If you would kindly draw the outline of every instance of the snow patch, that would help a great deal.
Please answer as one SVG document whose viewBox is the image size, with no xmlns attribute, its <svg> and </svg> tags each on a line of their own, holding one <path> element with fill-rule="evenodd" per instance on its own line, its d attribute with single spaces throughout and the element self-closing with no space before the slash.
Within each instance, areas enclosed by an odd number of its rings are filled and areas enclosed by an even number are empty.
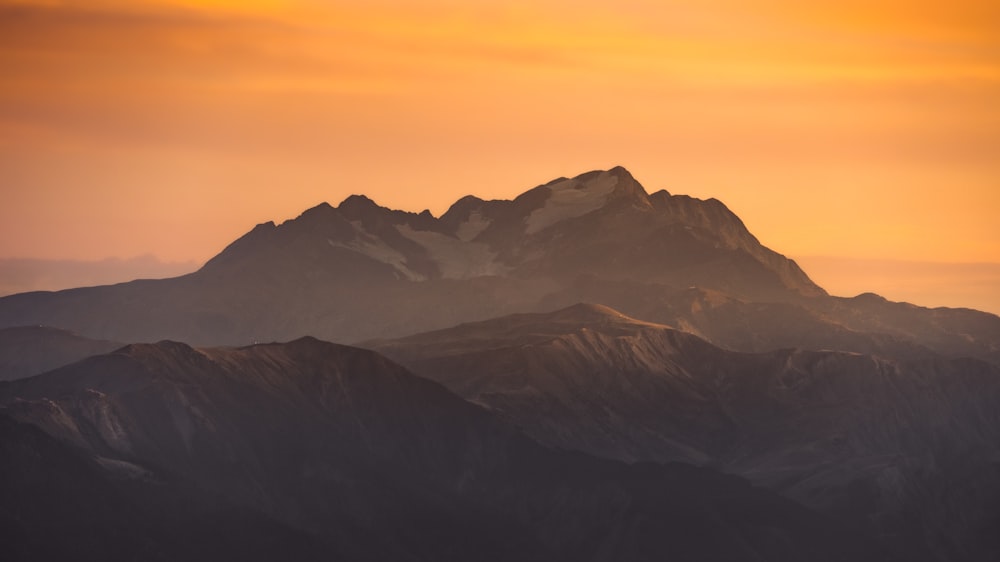
<svg viewBox="0 0 1000 562">
<path fill-rule="evenodd" d="M 456 279 L 464 279 L 481 276 L 498 275 L 506 272 L 507 268 L 495 260 L 496 256 L 485 244 L 465 241 L 436 232 L 415 230 L 408 225 L 401 225 L 396 228 L 402 235 L 425 248 L 432 260 L 436 263 L 443 278 Z"/>
<path fill-rule="evenodd" d="M 584 215 L 600 208 L 607 202 L 608 197 L 613 191 L 619 180 L 618 176 L 605 171 L 589 182 L 581 184 L 574 180 L 570 179 L 562 181 L 549 187 L 551 194 L 543 207 L 535 210 L 526 218 L 526 233 L 530 234 L 540 231 L 566 219 L 575 218 Z"/>
<path fill-rule="evenodd" d="M 193 399 L 199 399 L 198 395 L 190 396 L 179 387 L 173 386 L 163 389 L 164 403 L 173 423 L 174 427 L 188 451 L 192 451 L 195 435 L 217 431 L 213 421 L 194 403 Z"/>
<path fill-rule="evenodd" d="M 370 258 L 393 267 L 401 277 L 411 281 L 423 281 L 426 277 L 410 269 L 406 264 L 406 256 L 397 250 L 391 247 L 379 238 L 371 235 L 364 229 L 360 221 L 352 221 L 351 223 L 355 231 L 355 238 L 348 242 L 341 242 L 328 239 L 328 243 L 334 247 L 347 249 L 364 255 Z"/>
<path fill-rule="evenodd" d="M 468 219 L 459 225 L 456 232 L 456 237 L 460 240 L 467 242 L 473 239 L 487 229 L 493 221 L 483 216 L 480 211 L 477 210 L 470 213 Z"/>
<path fill-rule="evenodd" d="M 95 459 L 102 468 L 119 476 L 132 479 L 148 481 L 154 481 L 155 478 L 152 472 L 138 465 L 126 461 L 99 456 L 95 456 Z"/>
<path fill-rule="evenodd" d="M 114 450 L 120 452 L 129 452 L 133 449 L 126 426 L 118 416 L 105 394 L 92 389 L 87 389 L 87 394 L 95 401 L 87 405 L 89 416 L 101 439 Z"/>
</svg>

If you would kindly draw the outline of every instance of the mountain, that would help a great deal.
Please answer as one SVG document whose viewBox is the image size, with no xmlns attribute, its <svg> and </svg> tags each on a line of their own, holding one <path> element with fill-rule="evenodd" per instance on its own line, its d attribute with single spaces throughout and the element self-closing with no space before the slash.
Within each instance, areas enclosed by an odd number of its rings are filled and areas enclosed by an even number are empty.
<svg viewBox="0 0 1000 562">
<path fill-rule="evenodd" d="M 45 372 L 92 355 L 107 353 L 124 345 L 116 342 L 89 339 L 65 330 L 40 326 L 0 328 L 0 380 L 12 380 Z"/>
<path fill-rule="evenodd" d="M 996 560 L 1000 553 L 996 532 L 1000 511 L 1000 368 L 977 360 L 930 356 L 914 361 L 848 353 L 787 349 L 755 354 L 726 351 L 688 333 L 631 318 L 601 305 L 580 304 L 549 314 L 518 314 L 394 340 L 373 342 L 368 345 L 511 422 L 543 443 L 625 461 L 686 461 L 740 475 L 813 508 L 848 521 L 862 521 L 906 560 Z"/>
<path fill-rule="evenodd" d="M 361 195 L 314 207 L 288 222 L 259 224 L 191 275 L 0 298 L 0 327 L 58 326 L 78 334 L 21 328 L 5 331 L 18 375 L 69 362 L 56 370 L 0 384 L 0 427 L 10 444 L 0 462 L 5 475 L 0 520 L 8 549 L 24 559 L 44 543 L 52 559 L 66 555 L 47 538 L 66 535 L 85 559 L 194 559 L 250 551 L 249 558 L 377 560 L 644 560 L 884 560 L 889 556 L 864 537 L 872 536 L 904 560 L 995 560 L 1000 554 L 999 442 L 1000 316 L 964 309 L 928 309 L 867 294 L 851 298 L 830 297 L 793 262 L 763 246 L 721 202 L 645 190 L 623 167 L 549 181 L 507 202 L 463 197 L 440 217 L 387 209 Z M 425 380 L 378 354 L 300 336 L 367 344 L 409 366 Z M 200 348 L 163 339 L 218 346 L 281 340 L 292 343 Z M 89 522 L 80 520 L 101 496 L 109 499 Z M 99 356 L 113 341 L 138 342 Z"/>
<path fill-rule="evenodd" d="M 5 528 L 4 559 L 33 559 L 32 548 L 47 540 L 52 551 L 78 549 L 83 558 L 234 559 L 247 549 L 260 559 L 288 546 L 291 559 L 384 560 L 884 560 L 886 555 L 858 532 L 735 477 L 688 465 L 628 464 L 542 447 L 489 413 L 372 352 L 304 338 L 285 344 L 196 349 L 180 343 L 136 344 L 37 376 L 0 384 L 2 446 L 0 519 Z M 245 543 L 227 546 L 227 541 L 246 532 Z M 66 547 L 52 540 L 68 529 Z M 202 535 L 188 536 L 206 522 Z"/>
<path fill-rule="evenodd" d="M 716 200 L 703 201 L 662 191 L 649 195 L 623 167 L 557 180 L 530 190 L 511 201 L 484 201 L 471 196 L 459 200 L 441 217 L 383 209 L 364 196 L 352 196 L 335 208 L 324 203 L 279 226 L 272 223 L 258 225 L 194 273 L 167 280 L 142 280 L 110 286 L 45 293 L 27 293 L 0 299 L 0 325 L 54 324 L 91 337 L 129 341 L 154 341 L 165 338 L 196 342 L 236 344 L 309 335 L 344 341 L 399 335 L 539 306 L 546 296 L 558 292 L 579 277 L 597 276 L 610 280 L 640 279 L 673 287 L 704 286 L 743 297 L 785 300 L 825 294 L 794 263 L 760 245 L 737 217 Z"/>
<path fill-rule="evenodd" d="M 300 270 L 305 260 L 314 270 L 335 269 L 338 255 L 348 251 L 352 259 L 364 258 L 364 265 L 350 263 L 362 271 L 344 271 L 344 267 L 325 273 L 332 279 L 350 273 L 350 279 L 429 281 L 497 276 L 554 279 L 571 278 L 586 274 L 637 277 L 683 286 L 698 285 L 723 288 L 744 296 L 803 294 L 824 294 L 794 263 L 760 245 L 737 217 L 716 200 L 702 201 L 661 191 L 651 195 L 622 167 L 604 171 L 593 171 L 571 179 L 561 178 L 523 193 L 512 201 L 484 201 L 469 195 L 457 202 L 440 218 L 385 209 L 363 196 L 351 196 L 335 209 L 324 203 L 283 226 L 262 224 L 207 263 L 204 269 L 224 276 L 234 269 L 264 275 L 276 265 Z"/>
<path fill-rule="evenodd" d="M 680 328 L 737 351 L 766 351 L 788 347 L 838 350 L 913 359 L 939 354 L 954 357 L 976 357 L 1000 365 L 1000 316 L 966 309 L 928 309 L 866 295 L 850 298 L 830 297 L 793 262 L 763 246 L 721 202 L 645 190 L 625 169 L 618 167 L 542 184 L 511 200 L 486 201 L 467 195 L 440 217 L 387 209 L 361 195 L 351 196 L 336 207 L 323 203 L 280 225 L 264 222 L 228 246 L 198 271 L 185 276 L 47 293 L 35 292 L 0 298 L 0 326 L 48 325 L 68 329 L 90 338 L 132 342 L 168 339 L 206 345 L 243 345 L 258 341 L 288 340 L 307 335 L 342 343 L 396 337 L 514 313 L 552 311 L 579 302 L 599 302 L 631 316 Z"/>
</svg>

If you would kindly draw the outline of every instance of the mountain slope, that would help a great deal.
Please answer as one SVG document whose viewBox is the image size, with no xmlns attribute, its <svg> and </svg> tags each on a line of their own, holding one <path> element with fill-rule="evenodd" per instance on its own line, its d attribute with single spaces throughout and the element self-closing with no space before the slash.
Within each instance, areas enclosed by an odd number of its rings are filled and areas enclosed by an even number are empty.
<svg viewBox="0 0 1000 562">
<path fill-rule="evenodd" d="M 369 345 L 474 402 L 482 404 L 544 443 L 623 460 L 688 461 L 740 474 L 813 507 L 852 521 L 867 521 L 873 531 L 895 546 L 903 558 L 917 560 L 990 560 L 1000 552 L 987 530 L 1000 514 L 1000 446 L 1000 369 L 983 362 L 932 357 L 911 362 L 846 353 L 782 350 L 759 354 L 729 353 L 691 335 L 664 326 L 634 320 L 606 307 L 581 304 L 551 314 L 520 314 L 390 341 L 373 342 Z"/>
<path fill-rule="evenodd" d="M 259 514 L 225 504 L 204 490 L 195 490 L 177 479 L 152 479 L 145 473 L 127 470 L 132 465 L 94 457 L 52 437 L 33 426 L 0 415 L 0 551 L 9 562 L 48 560 L 218 560 L 223 558 L 262 561 L 288 557 L 297 560 L 327 559 L 311 537 L 283 526 Z"/>
<path fill-rule="evenodd" d="M 198 488 L 213 491 L 228 504 L 307 535 L 335 559 L 358 560 L 655 560 L 668 556 L 676 560 L 848 560 L 881 559 L 883 554 L 852 532 L 742 480 L 685 465 L 629 465 L 542 448 L 485 411 L 369 351 L 304 339 L 286 344 L 261 345 L 240 349 L 195 349 L 171 342 L 128 346 L 112 354 L 93 357 L 46 374 L 0 385 L 0 401 L 7 415 L 39 427 L 49 435 L 101 458 L 108 471 L 147 474 L 154 479 L 181 478 Z M 97 476 L 82 469 L 81 482 Z"/>
</svg>

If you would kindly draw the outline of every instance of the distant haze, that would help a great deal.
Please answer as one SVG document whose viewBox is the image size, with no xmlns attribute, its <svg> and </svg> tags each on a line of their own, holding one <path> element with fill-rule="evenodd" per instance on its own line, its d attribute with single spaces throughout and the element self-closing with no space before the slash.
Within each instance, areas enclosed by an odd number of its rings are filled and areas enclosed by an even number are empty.
<svg viewBox="0 0 1000 562">
<path fill-rule="evenodd" d="M 867 292 L 874 292 L 891 300 L 907 302 L 928 307 L 966 307 L 1000 314 L 1000 263 L 948 263 L 847 258 L 823 256 L 794 256 L 795 260 L 813 280 L 833 295 L 842 296 L 854 296 Z"/>
<path fill-rule="evenodd" d="M 0 259 L 0 296 L 31 291 L 51 291 L 77 287 L 112 284 L 137 279 L 153 279 L 179 276 L 196 270 L 200 264 L 193 262 L 164 262 L 151 255 L 146 255 L 126 259 L 114 258 L 93 261 L 71 260 L 50 260 L 15 258 Z"/>
</svg>

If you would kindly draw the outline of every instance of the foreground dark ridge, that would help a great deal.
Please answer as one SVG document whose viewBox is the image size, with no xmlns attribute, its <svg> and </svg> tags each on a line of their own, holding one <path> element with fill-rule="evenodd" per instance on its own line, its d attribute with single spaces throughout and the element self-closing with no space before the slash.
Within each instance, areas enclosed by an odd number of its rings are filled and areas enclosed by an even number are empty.
<svg viewBox="0 0 1000 562">
<path fill-rule="evenodd" d="M 907 560 L 997 560 L 1000 556 L 995 523 L 1000 520 L 1000 447 L 1000 368 L 975 360 L 929 356 L 918 361 L 789 349 L 760 354 L 730 353 L 689 334 L 660 325 L 638 321 L 601 305 L 580 304 L 549 314 L 518 314 L 400 339 L 367 344 L 474 402 L 485 406 L 544 443 L 627 461 L 686 461 L 739 474 L 809 506 L 848 521 L 864 522 Z"/>
<path fill-rule="evenodd" d="M 882 560 L 885 556 L 856 533 L 740 479 L 685 465 L 626 464 L 543 448 L 486 412 L 372 352 L 309 339 L 237 349 L 196 349 L 176 343 L 133 345 L 32 378 L 0 384 L 2 413 L 22 424 L 0 418 L 2 439 L 0 520 L 6 521 L 5 559 L 31 559 L 34 551 L 85 559 L 233 559 L 249 550 L 251 559 L 265 559 L 286 548 L 294 559 L 402 560 Z M 239 535 L 251 542 L 232 545 Z"/>
</svg>

